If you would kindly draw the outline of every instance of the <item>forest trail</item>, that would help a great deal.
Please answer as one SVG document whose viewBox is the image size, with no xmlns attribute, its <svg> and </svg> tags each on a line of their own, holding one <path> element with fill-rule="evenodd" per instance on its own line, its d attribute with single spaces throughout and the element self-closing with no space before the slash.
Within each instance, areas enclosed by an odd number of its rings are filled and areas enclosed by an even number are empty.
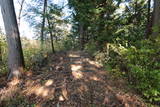
<svg viewBox="0 0 160 107">
<path fill-rule="evenodd" d="M 12 85 L 7 87 L 4 90 L 0 89 L 1 104 L 5 104 L 6 102 L 1 100 L 8 99 L 10 97 L 15 98 L 20 98 L 17 99 L 18 103 L 12 104 L 12 106 L 19 107 L 33 107 L 146 107 L 144 103 L 140 99 L 139 97 L 128 91 L 126 92 L 127 89 L 124 80 L 119 79 L 115 79 L 107 72 L 103 68 L 103 67 L 89 57 L 89 55 L 84 52 L 76 51 L 71 51 L 67 52 L 59 52 L 54 55 L 48 55 L 41 65 L 33 65 L 32 71 L 26 74 L 27 76 L 21 81 L 16 80 L 7 84 Z M 19 83 L 18 86 L 14 84 Z M 19 96 L 20 97 L 15 97 L 15 95 Z M 39 66 L 44 66 L 40 68 Z M 23 99 L 23 101 L 20 100 Z"/>
</svg>

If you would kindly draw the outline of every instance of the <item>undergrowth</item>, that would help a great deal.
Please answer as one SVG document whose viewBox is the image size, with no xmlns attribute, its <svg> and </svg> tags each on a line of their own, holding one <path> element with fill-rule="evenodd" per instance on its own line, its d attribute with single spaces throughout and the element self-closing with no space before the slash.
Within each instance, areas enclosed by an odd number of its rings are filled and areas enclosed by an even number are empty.
<svg viewBox="0 0 160 107">
<path fill-rule="evenodd" d="M 94 56 L 96 60 L 103 64 L 106 69 L 111 72 L 114 76 L 119 77 L 125 77 L 128 81 L 128 82 L 132 87 L 133 88 L 147 100 L 145 101 L 155 104 L 160 104 L 160 63 L 160 39 L 157 39 L 153 40 L 145 40 L 137 41 L 135 46 L 125 47 L 120 44 L 112 43 L 107 43 L 103 50 L 104 51 L 96 51 L 96 50 L 95 46 L 92 46 L 91 43 L 86 45 L 86 50 L 90 52 Z"/>
</svg>

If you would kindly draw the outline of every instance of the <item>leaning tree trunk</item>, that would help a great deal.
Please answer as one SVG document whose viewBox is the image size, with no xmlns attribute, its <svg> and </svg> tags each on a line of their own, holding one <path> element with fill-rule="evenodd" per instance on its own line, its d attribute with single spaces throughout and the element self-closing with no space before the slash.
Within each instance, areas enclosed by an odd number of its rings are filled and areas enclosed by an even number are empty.
<svg viewBox="0 0 160 107">
<path fill-rule="evenodd" d="M 153 29 L 152 36 L 156 36 L 155 37 L 159 35 L 160 31 L 160 0 L 154 0 L 154 11 L 153 15 L 154 13 L 153 18 Z"/>
<path fill-rule="evenodd" d="M 11 79 L 12 77 L 16 77 L 16 78 L 20 76 L 21 76 L 24 66 L 24 59 L 22 49 L 19 33 L 18 25 L 17 23 L 15 11 L 14 7 L 13 0 L 0 0 L 1 9 L 4 23 L 6 34 L 8 46 L 9 54 L 8 62 L 9 66 L 8 65 L 9 69 L 9 74 L 8 79 Z"/>
</svg>

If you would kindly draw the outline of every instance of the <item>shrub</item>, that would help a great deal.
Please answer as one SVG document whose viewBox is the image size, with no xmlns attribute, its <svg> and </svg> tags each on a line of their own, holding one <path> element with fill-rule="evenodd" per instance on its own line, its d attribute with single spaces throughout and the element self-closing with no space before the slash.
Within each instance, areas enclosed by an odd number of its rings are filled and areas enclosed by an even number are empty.
<svg viewBox="0 0 160 107">
<path fill-rule="evenodd" d="M 127 50 L 125 54 L 126 65 L 129 70 L 129 75 L 131 76 L 128 76 L 131 84 L 135 86 L 136 89 L 140 92 L 147 98 L 152 102 L 152 101 L 156 101 L 156 102 L 160 101 L 160 48 L 159 41 L 153 41 L 155 42 L 148 40 L 144 40 L 137 43 L 139 47 L 138 48 L 132 47 Z"/>
<path fill-rule="evenodd" d="M 107 68 L 109 67 L 113 75 L 119 75 L 117 71 L 121 71 L 119 72 L 126 77 L 131 85 L 140 93 L 151 102 L 160 102 L 160 46 L 160 39 L 156 39 L 154 40 L 145 40 L 137 41 L 135 44 L 135 46 L 133 46 L 126 48 L 122 46 L 119 44 L 110 44 L 108 43 L 101 52 L 97 52 L 95 55 L 95 57 L 98 61 L 103 63 Z"/>
</svg>

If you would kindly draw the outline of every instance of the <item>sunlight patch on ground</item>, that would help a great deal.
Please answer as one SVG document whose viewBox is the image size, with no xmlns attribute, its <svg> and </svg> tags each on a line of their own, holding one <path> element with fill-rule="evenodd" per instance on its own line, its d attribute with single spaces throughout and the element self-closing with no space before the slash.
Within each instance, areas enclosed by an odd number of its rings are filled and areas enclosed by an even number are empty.
<svg viewBox="0 0 160 107">
<path fill-rule="evenodd" d="M 20 83 L 20 80 L 18 79 L 13 79 L 10 83 L 9 81 L 9 86 L 14 86 Z"/>
<path fill-rule="evenodd" d="M 36 95 L 41 96 L 41 95 L 44 96 L 46 95 L 46 92 L 45 93 L 43 92 L 47 90 L 44 89 L 44 87 L 39 87 L 39 88 L 35 90 Z"/>
<path fill-rule="evenodd" d="M 17 86 L 21 81 L 18 79 L 13 79 L 12 81 L 8 83 L 8 88 L 1 89 L 0 92 L 0 104 L 1 102 L 1 101 L 8 100 L 13 98 L 15 94 L 16 93 L 20 90 L 19 89 Z"/>
<path fill-rule="evenodd" d="M 89 79 L 96 81 L 100 81 L 100 79 L 98 77 L 94 76 L 88 78 L 91 78 Z"/>
<path fill-rule="evenodd" d="M 70 52 L 69 57 L 77 58 L 75 57 L 80 57 L 80 55 L 72 54 Z"/>
<path fill-rule="evenodd" d="M 76 72 L 72 72 L 72 76 L 73 75 L 75 79 L 79 79 L 83 78 L 83 73 L 80 71 L 74 71 Z"/>
<path fill-rule="evenodd" d="M 83 61 L 83 62 L 87 62 L 92 65 L 98 68 L 101 68 L 103 65 L 96 61 L 93 61 L 88 58 L 84 58 Z"/>
<path fill-rule="evenodd" d="M 89 64 L 96 66 L 98 68 L 102 67 L 102 65 L 97 62 L 89 60 L 88 59 Z"/>
<path fill-rule="evenodd" d="M 72 75 L 73 75 L 75 79 L 79 79 L 83 77 L 83 73 L 81 72 L 82 66 L 83 65 L 77 65 L 71 64 Z"/>
<path fill-rule="evenodd" d="M 66 88 L 64 88 L 66 87 L 62 88 L 62 94 L 67 101 L 68 99 L 68 93 Z"/>
<path fill-rule="evenodd" d="M 45 98 L 49 98 L 54 97 L 54 90 L 55 92 L 54 88 L 49 88 L 45 86 L 35 85 L 33 86 L 28 87 L 25 91 L 27 95 L 31 95 L 34 94 L 41 97 Z M 49 83 L 48 81 L 47 85 Z M 50 82 L 51 84 L 51 81 Z"/>
<path fill-rule="evenodd" d="M 75 64 L 82 64 L 82 61 L 74 61 Z"/>
<path fill-rule="evenodd" d="M 76 71 L 80 71 L 82 69 L 82 65 L 77 65 L 71 64 L 71 69 L 73 72 Z"/>
<path fill-rule="evenodd" d="M 54 83 L 53 80 L 50 79 L 46 81 L 48 82 L 45 83 L 45 86 L 49 86 L 53 84 Z"/>
<path fill-rule="evenodd" d="M 64 101 L 65 100 L 63 96 L 61 94 L 59 97 L 59 101 Z"/>
</svg>

